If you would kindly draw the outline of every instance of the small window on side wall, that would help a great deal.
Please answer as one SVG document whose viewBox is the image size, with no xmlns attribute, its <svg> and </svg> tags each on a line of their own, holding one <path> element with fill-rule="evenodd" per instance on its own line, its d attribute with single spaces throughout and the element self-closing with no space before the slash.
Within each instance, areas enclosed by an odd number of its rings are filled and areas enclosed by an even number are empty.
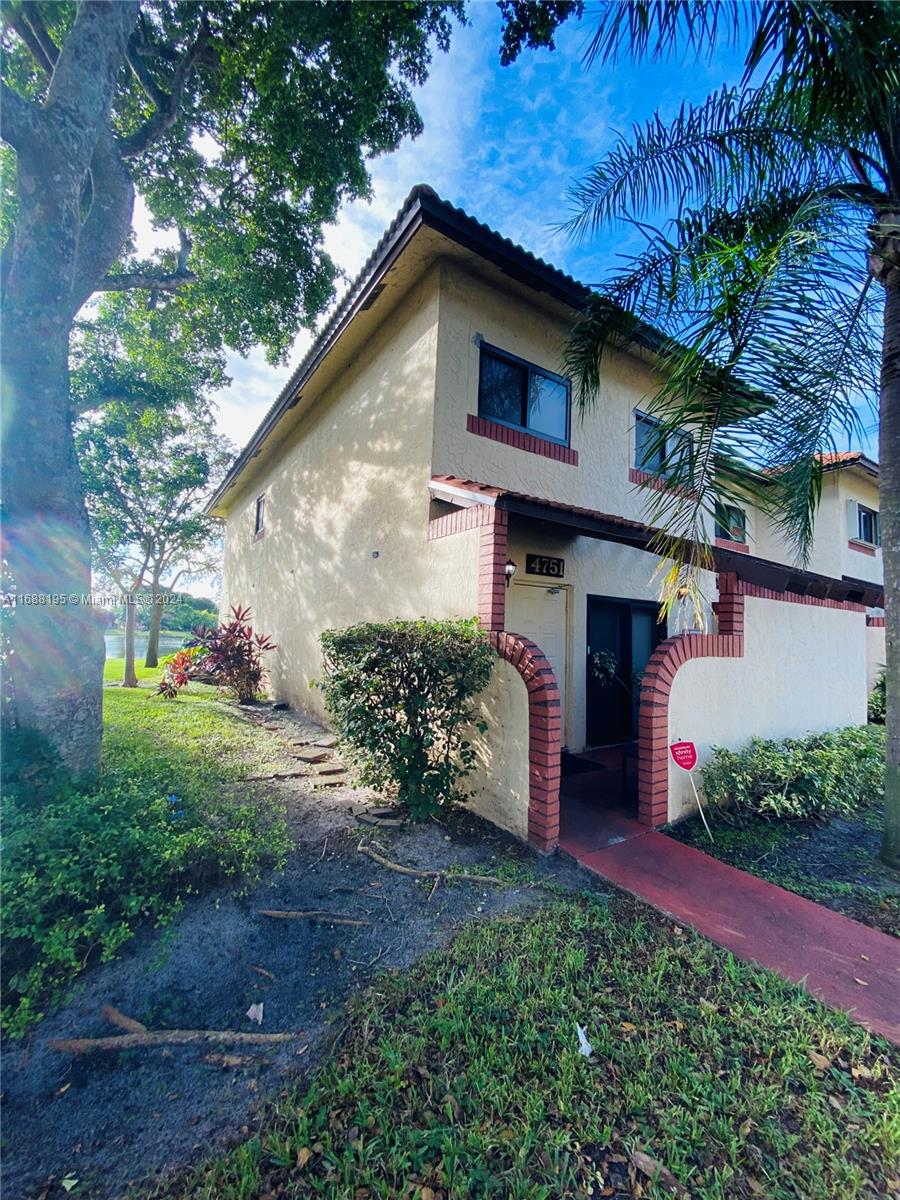
<svg viewBox="0 0 900 1200">
<path fill-rule="evenodd" d="M 715 537 L 746 545 L 746 513 L 741 509 L 735 506 L 720 503 L 716 508 L 715 525 Z"/>
<path fill-rule="evenodd" d="M 254 537 L 258 538 L 262 536 L 265 530 L 265 493 L 256 498 L 255 510 Z"/>
</svg>

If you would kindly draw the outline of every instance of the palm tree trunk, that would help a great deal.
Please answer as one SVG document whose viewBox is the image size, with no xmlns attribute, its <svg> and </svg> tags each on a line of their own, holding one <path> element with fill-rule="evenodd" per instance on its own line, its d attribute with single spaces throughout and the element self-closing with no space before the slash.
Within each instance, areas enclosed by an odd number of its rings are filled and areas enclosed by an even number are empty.
<svg viewBox="0 0 900 1200">
<path fill-rule="evenodd" d="M 135 627 L 136 609 L 134 592 L 126 596 L 125 634 L 124 645 L 124 652 L 125 658 L 123 687 L 138 688 L 138 681 L 135 668 Z"/>
<path fill-rule="evenodd" d="M 896 270 L 885 291 L 884 332 L 880 387 L 880 437 L 879 454 L 881 466 L 880 495 L 886 624 L 886 746 L 885 825 L 881 857 L 889 865 L 900 870 L 900 629 L 897 624 L 900 620 L 900 279 Z"/>
<path fill-rule="evenodd" d="M 154 572 L 151 584 L 151 594 L 153 601 L 150 618 L 147 646 L 144 665 L 149 668 L 158 667 L 159 641 L 163 608 L 160 595 L 161 582 L 158 572 Z"/>
</svg>

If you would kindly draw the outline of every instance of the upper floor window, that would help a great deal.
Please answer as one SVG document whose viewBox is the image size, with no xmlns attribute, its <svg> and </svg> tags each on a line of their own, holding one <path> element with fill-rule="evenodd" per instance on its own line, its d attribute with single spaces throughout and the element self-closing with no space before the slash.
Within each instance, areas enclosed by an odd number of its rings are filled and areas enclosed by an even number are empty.
<svg viewBox="0 0 900 1200">
<path fill-rule="evenodd" d="M 258 537 L 262 535 L 265 529 L 265 493 L 256 498 L 255 510 L 254 537 Z"/>
<path fill-rule="evenodd" d="M 745 544 L 747 535 L 746 528 L 746 512 L 735 506 L 721 503 L 716 506 L 715 525 L 715 537 L 739 543 Z"/>
<path fill-rule="evenodd" d="M 526 430 L 538 436 L 565 444 L 569 441 L 570 415 L 570 385 L 566 379 L 483 343 L 480 352 L 478 410 L 480 417 Z"/>
<path fill-rule="evenodd" d="M 691 436 L 683 431 L 674 431 L 663 436 L 661 422 L 643 413 L 635 412 L 635 469 L 666 478 L 685 471 L 690 474 L 693 444 Z"/>
<path fill-rule="evenodd" d="M 861 542 L 874 547 L 881 545 L 879 512 L 857 504 L 857 531 L 854 536 Z"/>
</svg>

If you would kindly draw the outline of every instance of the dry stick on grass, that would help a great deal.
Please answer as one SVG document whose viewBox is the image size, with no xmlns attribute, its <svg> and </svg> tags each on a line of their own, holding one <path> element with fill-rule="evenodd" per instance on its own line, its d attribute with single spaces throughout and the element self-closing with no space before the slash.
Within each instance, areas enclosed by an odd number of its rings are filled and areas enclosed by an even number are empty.
<svg viewBox="0 0 900 1200">
<path fill-rule="evenodd" d="M 161 1045 L 179 1045 L 199 1043 L 227 1043 L 234 1044 L 279 1043 L 300 1039 L 299 1033 L 271 1033 L 207 1030 L 183 1030 L 175 1029 L 129 1033 L 95 1038 L 55 1039 L 50 1042 L 52 1049 L 77 1055 L 100 1051 L 115 1051 L 151 1047 Z"/>
<path fill-rule="evenodd" d="M 360 843 L 358 847 L 358 851 L 384 867 L 407 876 L 440 880 L 464 881 L 481 884 L 491 884 L 501 886 L 505 886 L 507 882 L 499 877 L 446 870 L 413 869 L 391 861 L 371 847 Z"/>
<path fill-rule="evenodd" d="M 374 922 L 319 910 L 257 910 L 258 915 L 279 919 L 294 920 L 303 919 L 338 925 L 371 926 Z"/>
<path fill-rule="evenodd" d="M 125 1030 L 126 1032 L 134 1034 L 147 1033 L 148 1027 L 140 1022 L 123 1014 L 113 1006 L 108 1005 L 101 1008 L 101 1014 L 108 1022 Z"/>
</svg>

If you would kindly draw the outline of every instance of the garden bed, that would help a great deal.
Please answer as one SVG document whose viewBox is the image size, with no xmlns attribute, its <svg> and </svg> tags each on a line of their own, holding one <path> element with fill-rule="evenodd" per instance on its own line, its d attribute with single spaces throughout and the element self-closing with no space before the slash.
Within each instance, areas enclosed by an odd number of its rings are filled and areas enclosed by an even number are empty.
<svg viewBox="0 0 900 1200">
<path fill-rule="evenodd" d="M 732 865 L 882 931 L 900 937 L 900 875 L 883 864 L 878 858 L 884 821 L 883 805 L 879 803 L 851 817 L 834 817 L 828 823 L 786 822 L 748 814 L 739 825 L 729 825 L 722 815 L 711 817 L 715 841 L 711 843 L 698 817 L 691 818 L 665 830 L 670 836 Z"/>
</svg>

